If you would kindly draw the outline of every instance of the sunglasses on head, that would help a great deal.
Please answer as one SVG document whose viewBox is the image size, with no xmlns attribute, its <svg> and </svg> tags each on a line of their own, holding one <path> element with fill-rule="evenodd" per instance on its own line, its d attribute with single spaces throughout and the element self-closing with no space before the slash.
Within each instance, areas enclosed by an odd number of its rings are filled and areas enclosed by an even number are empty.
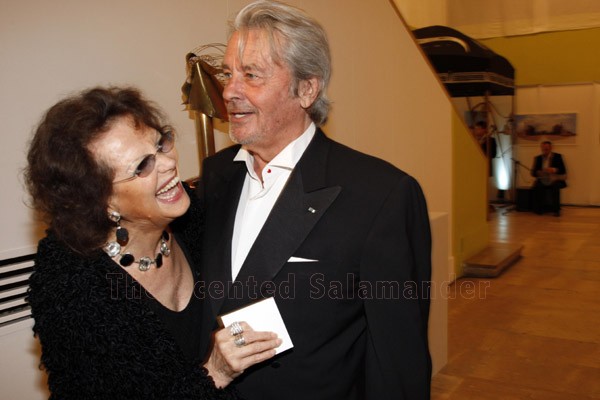
<svg viewBox="0 0 600 400">
<path fill-rule="evenodd" d="M 113 184 L 124 182 L 135 179 L 137 177 L 143 178 L 149 175 L 154 169 L 156 161 L 156 155 L 159 153 L 168 153 L 174 148 L 174 134 L 170 131 L 168 131 L 162 134 L 156 146 L 157 151 L 153 154 L 146 155 L 137 166 L 131 176 L 117 181 L 113 181 Z"/>
</svg>

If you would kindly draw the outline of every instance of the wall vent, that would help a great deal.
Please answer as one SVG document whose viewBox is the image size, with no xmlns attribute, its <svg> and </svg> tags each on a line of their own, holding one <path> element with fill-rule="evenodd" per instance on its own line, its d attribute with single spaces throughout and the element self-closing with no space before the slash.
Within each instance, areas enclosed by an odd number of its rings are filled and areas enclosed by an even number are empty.
<svg viewBox="0 0 600 400">
<path fill-rule="evenodd" d="M 31 318 L 31 310 L 29 304 L 25 301 L 29 284 L 29 278 L 33 270 L 35 253 L 18 257 L 0 260 L 0 330 L 17 322 Z"/>
</svg>

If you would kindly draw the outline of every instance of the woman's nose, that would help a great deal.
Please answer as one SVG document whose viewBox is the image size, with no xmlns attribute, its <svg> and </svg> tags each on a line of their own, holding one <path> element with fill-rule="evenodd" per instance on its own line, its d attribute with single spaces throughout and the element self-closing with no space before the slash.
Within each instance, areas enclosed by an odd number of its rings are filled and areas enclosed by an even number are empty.
<svg viewBox="0 0 600 400">
<path fill-rule="evenodd" d="M 157 171 L 161 173 L 168 172 L 173 170 L 177 167 L 178 155 L 175 147 L 173 150 L 167 153 L 158 152 L 155 157 L 156 157 L 156 165 Z"/>
</svg>

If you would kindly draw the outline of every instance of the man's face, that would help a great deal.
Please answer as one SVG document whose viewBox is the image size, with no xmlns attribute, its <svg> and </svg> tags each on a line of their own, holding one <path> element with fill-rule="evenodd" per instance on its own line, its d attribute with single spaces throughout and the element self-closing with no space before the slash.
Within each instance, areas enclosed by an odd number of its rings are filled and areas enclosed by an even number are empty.
<svg viewBox="0 0 600 400">
<path fill-rule="evenodd" d="M 474 129 L 474 133 L 477 138 L 481 138 L 487 134 L 487 129 L 482 127 L 478 125 L 475 125 Z"/>
<path fill-rule="evenodd" d="M 292 94 L 292 77 L 288 66 L 276 64 L 271 55 L 271 49 L 265 33 L 257 28 L 248 32 L 244 49 L 241 56 L 239 50 L 239 32 L 234 33 L 228 43 L 223 64 L 224 73 L 228 80 L 223 93 L 229 116 L 230 137 L 236 142 L 245 146 L 248 150 L 255 151 L 281 149 L 301 134 L 308 126 L 310 119 L 302 107 L 300 98 Z"/>
<path fill-rule="evenodd" d="M 541 150 L 543 155 L 546 156 L 550 154 L 552 150 L 552 146 L 551 144 L 543 143 L 541 145 Z"/>
</svg>

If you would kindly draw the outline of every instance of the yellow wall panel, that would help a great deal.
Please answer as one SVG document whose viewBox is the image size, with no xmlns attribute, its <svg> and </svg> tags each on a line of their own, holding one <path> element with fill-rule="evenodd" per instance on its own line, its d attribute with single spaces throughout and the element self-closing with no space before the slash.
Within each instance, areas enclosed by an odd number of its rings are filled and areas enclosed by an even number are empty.
<svg viewBox="0 0 600 400">
<path fill-rule="evenodd" d="M 494 51 L 508 59 L 516 70 L 516 85 L 550 84 L 600 81 L 600 54 L 597 50 L 600 46 L 600 28 L 554 32 L 532 35 L 487 39 L 479 40 Z"/>
</svg>

